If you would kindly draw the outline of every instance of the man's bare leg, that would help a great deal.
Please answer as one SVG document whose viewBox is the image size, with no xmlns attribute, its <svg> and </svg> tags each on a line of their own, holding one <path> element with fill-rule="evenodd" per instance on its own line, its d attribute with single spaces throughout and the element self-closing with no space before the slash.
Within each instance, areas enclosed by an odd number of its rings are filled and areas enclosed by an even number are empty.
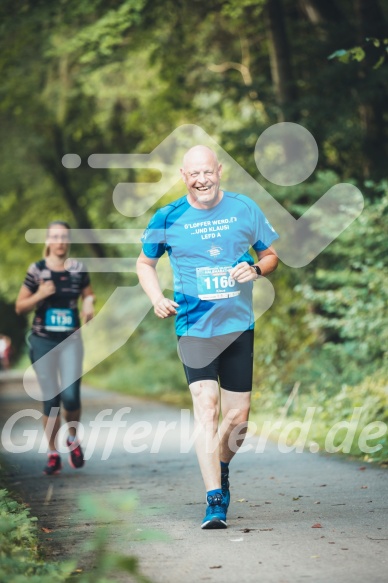
<svg viewBox="0 0 388 583">
<path fill-rule="evenodd" d="M 220 465 L 218 431 L 218 423 L 220 408 L 220 400 L 218 383 L 213 380 L 205 380 L 192 383 L 190 386 L 193 402 L 195 425 L 194 429 L 196 436 L 195 444 L 198 461 L 206 489 L 208 491 L 220 488 Z"/>
<path fill-rule="evenodd" d="M 222 425 L 222 434 L 220 440 L 220 461 L 229 463 L 244 441 L 247 430 L 247 423 L 249 416 L 251 396 L 251 392 L 235 392 L 226 390 L 221 388 L 221 408 L 223 420 Z"/>
</svg>

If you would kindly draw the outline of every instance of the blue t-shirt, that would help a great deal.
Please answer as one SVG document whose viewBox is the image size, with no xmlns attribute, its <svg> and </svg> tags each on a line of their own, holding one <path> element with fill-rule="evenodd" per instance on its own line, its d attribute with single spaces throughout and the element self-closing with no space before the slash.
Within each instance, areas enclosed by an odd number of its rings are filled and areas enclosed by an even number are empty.
<svg viewBox="0 0 388 583">
<path fill-rule="evenodd" d="M 169 255 L 174 277 L 174 299 L 178 304 L 176 320 L 176 331 L 179 336 L 189 336 L 208 337 L 253 329 L 254 319 L 252 307 L 252 282 L 240 284 L 229 276 L 229 270 L 238 263 L 246 261 L 250 264 L 255 263 L 249 252 L 250 247 L 259 252 L 266 249 L 279 237 L 256 203 L 244 195 L 224 191 L 223 197 L 217 205 L 210 209 L 198 209 L 190 205 L 185 196 L 158 210 L 151 220 L 142 237 L 143 251 L 148 258 L 159 259 L 166 251 Z"/>
</svg>

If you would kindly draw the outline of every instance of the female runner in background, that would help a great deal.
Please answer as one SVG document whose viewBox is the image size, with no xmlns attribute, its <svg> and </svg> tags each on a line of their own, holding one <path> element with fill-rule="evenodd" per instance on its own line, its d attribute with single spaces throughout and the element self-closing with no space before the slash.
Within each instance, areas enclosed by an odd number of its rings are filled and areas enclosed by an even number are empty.
<svg viewBox="0 0 388 583">
<path fill-rule="evenodd" d="M 16 313 L 23 314 L 35 310 L 31 333 L 29 337 L 30 355 L 43 395 L 44 412 L 43 423 L 49 446 L 47 466 L 43 470 L 47 475 L 58 474 L 62 467 L 61 458 L 56 449 L 56 439 L 60 426 L 60 406 L 62 402 L 64 420 L 70 424 L 67 445 L 70 451 L 69 462 L 73 468 L 81 468 L 84 464 L 83 453 L 74 427 L 80 419 L 81 408 L 80 399 L 80 387 L 82 372 L 83 348 L 81 336 L 79 329 L 81 324 L 77 301 L 82 298 L 81 318 L 85 324 L 94 317 L 94 297 L 89 276 L 81 262 L 74 260 L 65 265 L 70 245 L 70 226 L 64 221 L 54 221 L 48 225 L 44 258 L 30 265 L 16 302 Z M 58 384 L 58 373 L 61 380 Z"/>
</svg>

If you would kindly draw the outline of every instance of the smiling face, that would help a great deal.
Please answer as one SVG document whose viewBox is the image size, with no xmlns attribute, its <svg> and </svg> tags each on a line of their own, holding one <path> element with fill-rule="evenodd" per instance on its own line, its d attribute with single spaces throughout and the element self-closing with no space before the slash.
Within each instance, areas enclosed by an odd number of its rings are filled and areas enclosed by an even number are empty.
<svg viewBox="0 0 388 583">
<path fill-rule="evenodd" d="M 195 207 L 204 209 L 211 208 L 220 202 L 223 193 L 219 189 L 222 170 L 222 166 L 218 162 L 216 155 L 212 150 L 204 146 L 196 146 L 188 151 L 184 157 L 183 164 L 181 171 L 182 178 L 188 189 L 188 199 L 190 204 Z"/>
</svg>

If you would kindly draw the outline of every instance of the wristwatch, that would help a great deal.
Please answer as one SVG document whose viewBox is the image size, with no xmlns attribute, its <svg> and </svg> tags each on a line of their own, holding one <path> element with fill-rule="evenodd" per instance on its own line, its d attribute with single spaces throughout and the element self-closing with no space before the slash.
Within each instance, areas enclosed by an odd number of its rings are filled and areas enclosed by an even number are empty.
<svg viewBox="0 0 388 583">
<path fill-rule="evenodd" d="M 253 268 L 256 272 L 258 276 L 261 276 L 262 274 L 260 267 L 257 265 L 252 265 Z"/>
</svg>

